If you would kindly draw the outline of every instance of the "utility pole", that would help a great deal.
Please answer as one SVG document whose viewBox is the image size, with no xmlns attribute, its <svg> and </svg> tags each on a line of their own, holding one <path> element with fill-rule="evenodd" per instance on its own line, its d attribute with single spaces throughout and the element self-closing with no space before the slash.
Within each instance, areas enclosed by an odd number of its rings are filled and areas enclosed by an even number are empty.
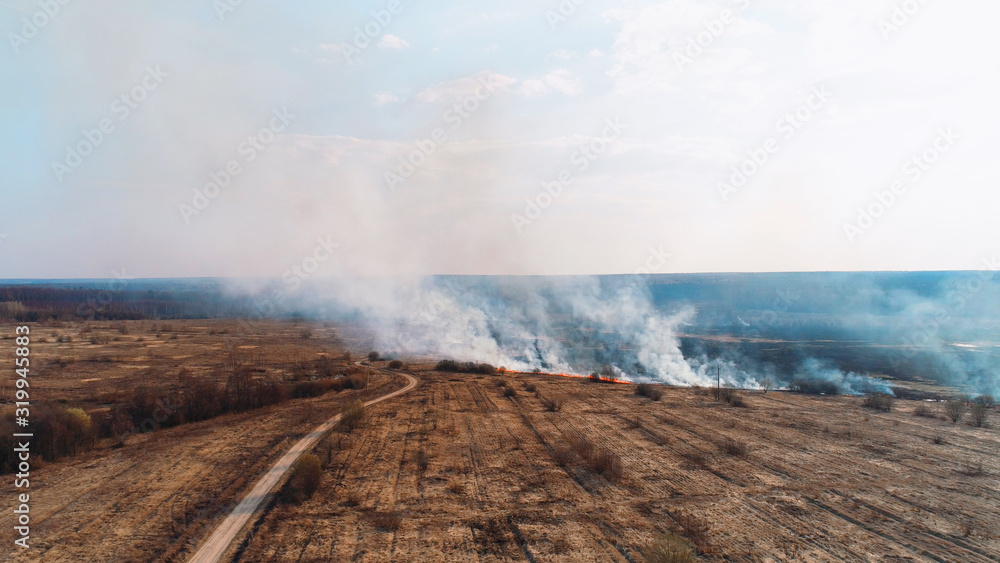
<svg viewBox="0 0 1000 563">
<path fill-rule="evenodd" d="M 721 366 L 717 366 L 717 400 L 721 400 Z"/>
</svg>

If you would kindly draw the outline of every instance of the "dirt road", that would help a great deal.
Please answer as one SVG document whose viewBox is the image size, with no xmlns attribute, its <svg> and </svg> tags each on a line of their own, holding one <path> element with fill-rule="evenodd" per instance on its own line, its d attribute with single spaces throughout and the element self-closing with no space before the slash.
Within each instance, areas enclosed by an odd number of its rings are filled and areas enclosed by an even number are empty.
<svg viewBox="0 0 1000 563">
<path fill-rule="evenodd" d="M 191 558 L 189 563 L 213 563 L 220 560 L 241 530 L 253 519 L 263 502 L 289 471 L 299 457 L 313 448 L 319 439 L 332 429 L 342 419 L 339 414 L 322 424 L 303 438 L 278 460 L 272 468 L 265 473 L 252 489 L 226 518 L 220 524 L 209 538 Z M 401 374 L 408 380 L 408 384 L 403 388 L 365 403 L 367 407 L 409 392 L 417 386 L 419 380 L 408 374 Z"/>
</svg>

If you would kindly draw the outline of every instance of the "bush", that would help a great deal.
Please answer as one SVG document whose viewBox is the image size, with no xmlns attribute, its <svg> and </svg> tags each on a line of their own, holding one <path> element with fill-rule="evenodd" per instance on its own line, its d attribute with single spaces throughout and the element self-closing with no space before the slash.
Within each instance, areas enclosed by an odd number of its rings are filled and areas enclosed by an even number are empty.
<svg viewBox="0 0 1000 563">
<path fill-rule="evenodd" d="M 563 401 L 559 397 L 550 399 L 548 398 L 542 398 L 541 402 L 546 411 L 551 412 L 557 412 L 562 409 Z"/>
<path fill-rule="evenodd" d="M 402 516 L 396 512 L 377 512 L 372 515 L 372 522 L 378 529 L 395 532 L 399 529 L 402 523 Z"/>
<path fill-rule="evenodd" d="M 94 429 L 90 415 L 80 408 L 56 409 L 48 413 L 36 415 L 35 442 L 32 453 L 37 452 L 45 461 L 55 461 L 61 458 L 79 454 L 93 447 L 95 439 Z"/>
<path fill-rule="evenodd" d="M 312 496 L 318 488 L 322 477 L 322 465 L 320 460 L 317 456 L 308 453 L 301 456 L 294 464 L 286 489 L 286 499 L 292 502 L 300 502 Z"/>
<path fill-rule="evenodd" d="M 591 469 L 600 474 L 610 481 L 617 482 L 621 480 L 624 476 L 624 465 L 619 455 L 603 448 L 595 450 L 588 461 Z"/>
<path fill-rule="evenodd" d="M 525 390 L 530 393 L 534 393 L 537 391 L 537 387 L 535 384 L 526 382 L 524 385 Z"/>
<path fill-rule="evenodd" d="M 977 427 L 981 428 L 986 426 L 989 412 L 989 408 L 985 404 L 976 403 L 971 409 L 971 424 Z"/>
<path fill-rule="evenodd" d="M 915 409 L 913 413 L 914 416 L 926 418 L 936 418 L 933 412 L 926 404 L 919 404 Z"/>
<path fill-rule="evenodd" d="M 218 384 L 203 380 L 189 383 L 183 393 L 183 403 L 184 417 L 189 422 L 194 422 L 211 419 L 224 413 L 228 406 L 225 392 Z"/>
<path fill-rule="evenodd" d="M 434 369 L 437 371 L 459 373 L 475 373 L 487 375 L 493 375 L 497 373 L 496 367 L 486 363 L 464 362 L 459 362 L 452 360 L 440 360 Z"/>
<path fill-rule="evenodd" d="M 570 463 L 573 458 L 573 454 L 572 450 L 564 446 L 556 448 L 553 452 L 553 459 L 557 465 L 564 467 Z"/>
<path fill-rule="evenodd" d="M 658 386 L 650 384 L 641 384 L 636 387 L 635 394 L 639 396 L 643 396 L 651 399 L 654 401 L 660 401 L 662 397 L 663 393 L 662 389 Z"/>
<path fill-rule="evenodd" d="M 958 399 L 954 399 L 947 402 L 945 406 L 945 411 L 948 418 L 954 423 L 959 423 L 965 415 L 967 411 L 967 406 L 964 400 Z"/>
<path fill-rule="evenodd" d="M 503 396 L 509 398 L 515 397 L 516 395 L 516 391 L 511 387 L 505 387 L 503 392 Z"/>
<path fill-rule="evenodd" d="M 988 408 L 992 407 L 996 405 L 996 400 L 993 396 L 986 394 L 981 395 L 975 399 L 975 403 L 984 406 Z"/>
<path fill-rule="evenodd" d="M 894 400 L 893 396 L 883 393 L 876 392 L 866 395 L 863 401 L 863 407 L 883 412 L 891 412 Z"/>
<path fill-rule="evenodd" d="M 738 457 L 745 457 L 748 453 L 748 448 L 744 442 L 731 438 L 727 438 L 720 447 L 723 452 L 731 456 Z"/>
<path fill-rule="evenodd" d="M 728 403 L 732 406 L 742 408 L 748 407 L 742 397 L 737 390 L 729 387 L 714 388 L 712 392 L 717 400 Z"/>
<path fill-rule="evenodd" d="M 645 548 L 642 553 L 647 562 L 652 563 L 692 563 L 697 561 L 697 559 L 694 547 L 689 541 L 675 534 L 668 532 L 657 539 Z"/>
<path fill-rule="evenodd" d="M 404 364 L 402 361 L 398 360 L 393 360 L 388 363 L 389 370 L 390 369 L 398 370 L 403 368 Z"/>
<path fill-rule="evenodd" d="M 357 427 L 360 423 L 364 415 L 365 407 L 363 402 L 357 400 L 349 403 L 343 407 L 342 411 L 340 424 L 343 429 L 349 432 Z"/>
<path fill-rule="evenodd" d="M 373 351 L 369 353 L 367 357 L 370 362 L 375 362 L 379 360 L 380 359 L 380 355 L 377 351 Z"/>
</svg>

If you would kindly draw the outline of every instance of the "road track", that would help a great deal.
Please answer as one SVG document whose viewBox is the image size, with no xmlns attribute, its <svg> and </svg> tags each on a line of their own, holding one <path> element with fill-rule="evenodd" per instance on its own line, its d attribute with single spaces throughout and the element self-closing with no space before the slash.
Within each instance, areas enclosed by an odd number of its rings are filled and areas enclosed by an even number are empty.
<svg viewBox="0 0 1000 563">
<path fill-rule="evenodd" d="M 260 515 L 260 510 L 266 499 L 283 480 L 299 457 L 303 454 L 312 450 L 318 441 L 338 424 L 342 414 L 338 414 L 325 422 L 304 437 L 285 453 L 257 482 L 252 489 L 232 511 L 216 528 L 208 539 L 189 560 L 189 563 L 215 563 L 221 560 L 241 531 L 253 520 Z M 419 380 L 411 375 L 403 373 L 408 382 L 406 386 L 398 390 L 364 403 L 366 407 L 405 394 L 417 386 Z"/>
</svg>

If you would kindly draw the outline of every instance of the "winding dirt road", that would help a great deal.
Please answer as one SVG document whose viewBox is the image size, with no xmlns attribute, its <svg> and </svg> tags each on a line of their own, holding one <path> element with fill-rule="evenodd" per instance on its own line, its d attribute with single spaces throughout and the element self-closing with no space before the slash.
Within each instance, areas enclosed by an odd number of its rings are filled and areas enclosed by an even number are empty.
<svg viewBox="0 0 1000 563">
<path fill-rule="evenodd" d="M 189 563 L 214 563 L 220 560 L 242 529 L 259 514 L 259 509 L 267 497 L 283 479 L 301 455 L 311 450 L 322 436 L 334 428 L 341 418 L 340 413 L 325 422 L 304 437 L 279 459 L 258 481 L 253 488 L 223 521 L 219 525 L 208 539 L 189 560 Z M 365 403 L 366 407 L 404 394 L 415 388 L 420 381 L 409 374 L 402 373 L 409 383 L 403 388 Z"/>
</svg>

